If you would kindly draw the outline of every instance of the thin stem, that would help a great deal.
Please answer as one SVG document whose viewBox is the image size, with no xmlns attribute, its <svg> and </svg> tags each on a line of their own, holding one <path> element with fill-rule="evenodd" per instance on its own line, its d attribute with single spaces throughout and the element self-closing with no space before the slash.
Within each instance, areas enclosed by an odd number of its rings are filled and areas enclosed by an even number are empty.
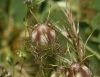
<svg viewBox="0 0 100 77">
<path fill-rule="evenodd" d="M 21 77 L 23 65 L 23 59 L 21 65 L 20 73 L 19 77 Z"/>
<path fill-rule="evenodd" d="M 87 39 L 84 45 L 86 51 L 86 46 L 88 41 L 92 35 L 93 33 L 96 29 L 98 25 L 97 25 L 91 33 Z"/>
<path fill-rule="evenodd" d="M 39 23 L 38 20 L 34 14 L 31 9 L 29 10 L 37 22 L 38 23 Z"/>
<path fill-rule="evenodd" d="M 12 77 L 14 77 L 14 63 L 12 67 L 13 72 Z"/>
<path fill-rule="evenodd" d="M 12 71 L 12 77 L 14 77 L 14 67 L 15 65 L 13 60 Z M 15 61 L 15 53 L 13 58 L 14 58 Z"/>
<path fill-rule="evenodd" d="M 61 56 L 57 55 L 57 60 L 60 60 L 65 62 L 69 64 L 70 66 L 72 62 L 68 59 Z"/>
<path fill-rule="evenodd" d="M 47 22 L 48 22 L 50 14 L 51 8 L 51 4 L 50 7 L 48 15 L 46 23 Z"/>
<path fill-rule="evenodd" d="M 86 59 L 90 57 L 95 56 L 95 54 L 91 55 L 90 55 L 86 57 L 82 60 L 80 64 L 82 64 Z"/>
</svg>

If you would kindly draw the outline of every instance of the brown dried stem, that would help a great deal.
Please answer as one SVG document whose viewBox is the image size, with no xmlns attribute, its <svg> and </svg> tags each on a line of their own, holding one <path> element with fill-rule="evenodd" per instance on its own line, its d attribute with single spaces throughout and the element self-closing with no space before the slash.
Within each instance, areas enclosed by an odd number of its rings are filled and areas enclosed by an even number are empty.
<svg viewBox="0 0 100 77">
<path fill-rule="evenodd" d="M 69 33 L 69 32 L 62 29 L 57 26 L 56 27 L 61 33 L 63 35 L 75 46 L 75 50 L 77 53 L 80 61 L 82 61 L 84 57 L 84 50 L 85 52 L 84 48 L 84 44 L 80 36 L 79 35 L 79 23 L 77 26 L 77 30 L 72 16 L 72 13 L 70 9 L 69 3 L 67 1 L 66 6 L 66 11 L 65 11 L 58 5 L 61 9 L 65 15 L 67 20 L 68 21 L 64 20 L 67 25 L 68 23 L 68 25 L 70 29 L 71 33 Z M 69 38 L 70 35 L 71 38 Z"/>
</svg>

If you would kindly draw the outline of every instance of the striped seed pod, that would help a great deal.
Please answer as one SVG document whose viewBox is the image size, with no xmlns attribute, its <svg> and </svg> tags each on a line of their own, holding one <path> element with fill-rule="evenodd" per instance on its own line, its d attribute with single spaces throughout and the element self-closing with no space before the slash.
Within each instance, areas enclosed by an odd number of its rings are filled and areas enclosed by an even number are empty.
<svg viewBox="0 0 100 77">
<path fill-rule="evenodd" d="M 58 69 L 55 71 L 53 71 L 50 77 L 92 77 L 92 74 L 89 68 L 84 65 L 80 65 L 78 62 L 74 62 L 67 68 L 63 67 L 63 68 Z"/>
<path fill-rule="evenodd" d="M 37 44 L 42 46 L 47 45 L 51 43 L 55 40 L 56 36 L 56 35 L 55 31 L 51 25 L 52 24 L 44 23 L 38 23 L 40 24 L 36 24 L 33 28 L 29 27 L 28 30 L 30 37 L 32 41 L 33 42 Z"/>
<path fill-rule="evenodd" d="M 92 74 L 89 68 L 84 65 L 81 65 L 77 62 L 73 62 L 70 66 L 67 72 L 67 77 L 92 77 Z"/>
</svg>

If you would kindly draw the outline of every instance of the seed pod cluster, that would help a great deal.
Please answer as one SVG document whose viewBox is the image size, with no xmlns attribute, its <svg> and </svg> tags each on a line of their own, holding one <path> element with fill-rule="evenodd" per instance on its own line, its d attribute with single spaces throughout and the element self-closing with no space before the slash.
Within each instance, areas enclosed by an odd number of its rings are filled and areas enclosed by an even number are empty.
<svg viewBox="0 0 100 77">
<path fill-rule="evenodd" d="M 40 24 L 36 24 L 33 28 L 31 27 L 28 28 L 28 30 L 30 37 L 32 41 L 33 42 L 37 44 L 42 46 L 50 44 L 55 40 L 56 36 L 56 35 L 55 31 L 51 25 L 52 24 L 44 23 L 38 23 Z"/>
</svg>

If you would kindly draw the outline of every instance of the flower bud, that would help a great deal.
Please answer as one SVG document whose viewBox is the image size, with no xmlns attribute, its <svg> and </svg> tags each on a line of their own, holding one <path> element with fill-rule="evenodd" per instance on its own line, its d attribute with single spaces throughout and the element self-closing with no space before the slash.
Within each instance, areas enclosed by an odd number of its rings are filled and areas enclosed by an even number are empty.
<svg viewBox="0 0 100 77">
<path fill-rule="evenodd" d="M 56 35 L 55 31 L 51 25 L 52 24 L 44 23 L 38 23 L 40 24 L 36 24 L 33 28 L 28 28 L 28 31 L 32 41 L 33 42 L 37 44 L 42 46 L 47 45 L 51 43 L 55 40 Z"/>
</svg>

